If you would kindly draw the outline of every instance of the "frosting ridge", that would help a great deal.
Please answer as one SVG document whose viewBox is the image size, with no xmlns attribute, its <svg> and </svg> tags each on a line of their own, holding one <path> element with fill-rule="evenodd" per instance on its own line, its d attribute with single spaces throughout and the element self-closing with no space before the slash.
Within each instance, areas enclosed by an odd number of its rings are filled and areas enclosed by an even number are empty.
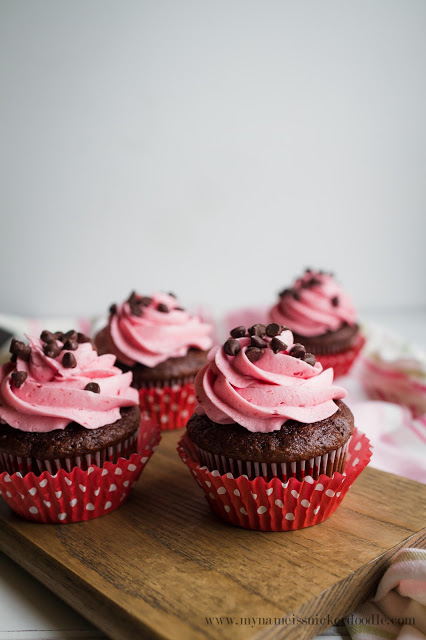
<svg viewBox="0 0 426 640">
<path fill-rule="evenodd" d="M 58 429 L 64 430 L 69 423 L 74 422 L 88 429 L 95 429 L 115 422 L 121 418 L 120 408 L 138 405 L 138 392 L 131 387 L 132 377 L 131 372 L 123 374 L 119 368 L 114 366 L 116 356 L 109 354 L 99 356 L 90 341 L 79 343 L 75 341 L 63 344 L 60 340 L 49 339 L 49 343 L 35 337 L 29 337 L 29 346 L 22 343 L 24 358 L 16 349 L 11 361 L 0 367 L 0 421 L 14 428 L 27 432 L 48 432 Z M 57 353 L 55 357 L 45 353 Z"/>
<path fill-rule="evenodd" d="M 281 341 L 283 349 L 275 352 L 271 345 L 275 337 L 264 335 L 260 336 L 265 346 L 261 349 L 262 353 L 254 362 L 250 352 L 259 341 L 246 336 L 235 338 L 241 348 L 234 347 L 235 355 L 230 355 L 227 345 L 215 347 L 210 351 L 208 364 L 199 371 L 195 380 L 195 391 L 198 404 L 195 411 L 198 415 L 206 414 L 211 420 L 220 424 L 238 424 L 253 432 L 268 432 L 279 430 L 286 420 L 291 419 L 305 423 L 315 422 L 330 417 L 339 409 L 333 400 L 346 397 L 346 393 L 344 389 L 333 384 L 333 369 L 323 370 L 321 363 L 310 360 L 311 354 L 304 354 L 302 345 L 295 345 L 291 331 L 281 328 L 276 337 Z"/>
</svg>

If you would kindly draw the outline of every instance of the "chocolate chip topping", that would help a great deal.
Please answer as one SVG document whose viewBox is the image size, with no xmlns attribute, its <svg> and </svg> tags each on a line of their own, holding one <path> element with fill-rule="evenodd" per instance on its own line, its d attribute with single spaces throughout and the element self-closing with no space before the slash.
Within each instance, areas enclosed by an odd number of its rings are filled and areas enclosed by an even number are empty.
<svg viewBox="0 0 426 640">
<path fill-rule="evenodd" d="M 51 332 L 47 330 L 43 330 L 40 335 L 40 339 L 44 342 L 46 343 L 57 340 L 57 336 Z"/>
<path fill-rule="evenodd" d="M 134 301 L 130 302 L 129 303 L 130 309 L 133 316 L 140 317 L 143 315 L 143 311 L 141 305 Z"/>
<path fill-rule="evenodd" d="M 321 280 L 315 277 L 312 277 L 308 282 L 308 283 L 310 287 L 317 286 L 321 285 Z"/>
<path fill-rule="evenodd" d="M 176 299 L 177 298 L 176 294 L 175 294 L 172 292 L 168 292 L 168 295 Z"/>
<path fill-rule="evenodd" d="M 184 308 L 180 306 L 176 307 L 172 310 L 175 311 L 185 311 L 185 308 Z"/>
<path fill-rule="evenodd" d="M 109 312 L 111 315 L 115 315 L 117 311 L 117 305 L 118 304 L 114 303 L 109 307 Z"/>
<path fill-rule="evenodd" d="M 128 304 L 129 303 L 137 302 L 137 295 L 135 290 L 133 290 L 129 296 L 127 300 Z"/>
<path fill-rule="evenodd" d="M 301 300 L 300 299 L 300 294 L 297 290 L 293 290 L 292 293 L 293 298 L 297 301 Z"/>
<path fill-rule="evenodd" d="M 331 303 L 333 307 L 337 307 L 339 304 L 339 300 L 338 296 L 334 296 L 331 300 Z"/>
<path fill-rule="evenodd" d="M 265 335 L 266 331 L 266 326 L 262 324 L 256 324 L 248 328 L 248 334 L 251 336 L 256 335 L 261 337 Z"/>
<path fill-rule="evenodd" d="M 98 383 L 94 382 L 90 382 L 85 386 L 84 390 L 91 391 L 91 392 L 99 394 L 100 392 L 100 387 Z"/>
<path fill-rule="evenodd" d="M 74 354 L 68 351 L 64 354 L 64 355 L 62 359 L 62 365 L 66 368 L 75 368 L 77 364 L 76 358 L 75 358 Z"/>
<path fill-rule="evenodd" d="M 147 296 L 143 296 L 139 301 L 142 306 L 149 306 L 152 302 L 152 298 Z"/>
<path fill-rule="evenodd" d="M 315 355 L 310 353 L 306 353 L 303 359 L 306 363 L 312 366 L 314 366 L 316 362 L 316 360 Z"/>
<path fill-rule="evenodd" d="M 291 349 L 289 353 L 291 356 L 296 358 L 303 359 L 305 355 L 306 351 L 305 347 L 301 344 L 299 343 L 295 343 Z"/>
<path fill-rule="evenodd" d="M 238 326 L 236 327 L 230 331 L 230 335 L 234 338 L 237 338 L 244 337 L 246 333 L 246 330 L 244 326 Z"/>
<path fill-rule="evenodd" d="M 268 344 L 261 336 L 257 335 L 253 335 L 252 337 L 251 335 L 251 345 L 249 346 L 256 347 L 262 349 L 267 348 Z"/>
<path fill-rule="evenodd" d="M 285 344 L 282 340 L 277 337 L 275 337 L 271 340 L 270 345 L 270 347 L 273 351 L 275 354 L 281 351 L 285 351 L 286 350 L 288 345 Z"/>
<path fill-rule="evenodd" d="M 21 358 L 22 360 L 26 361 L 30 358 L 31 352 L 31 347 L 23 342 L 18 340 L 14 338 L 11 342 L 10 349 L 10 353 L 17 358 Z"/>
<path fill-rule="evenodd" d="M 23 371 L 14 371 L 11 376 L 13 383 L 16 388 L 20 388 L 25 381 L 28 375 L 27 372 Z"/>
<path fill-rule="evenodd" d="M 163 313 L 169 313 L 169 308 L 166 304 L 162 303 L 159 303 L 157 306 L 157 310 Z"/>
<path fill-rule="evenodd" d="M 65 333 L 63 335 L 61 339 L 62 342 L 64 342 L 69 339 L 70 340 L 77 340 L 77 333 L 76 331 L 72 329 Z"/>
<path fill-rule="evenodd" d="M 253 363 L 259 360 L 262 356 L 264 352 L 264 350 L 256 347 L 251 347 L 251 346 L 247 348 L 246 353 L 247 358 Z"/>
<path fill-rule="evenodd" d="M 280 297 L 284 297 L 291 294 L 291 290 L 288 288 L 284 288 L 279 294 Z"/>
<path fill-rule="evenodd" d="M 55 339 L 62 341 L 63 341 L 63 332 L 61 331 L 57 331 L 54 333 Z"/>
<path fill-rule="evenodd" d="M 238 354 L 241 350 L 241 346 L 237 339 L 229 338 L 224 344 L 224 350 L 226 354 L 230 356 L 234 356 Z"/>
<path fill-rule="evenodd" d="M 46 356 L 50 358 L 55 358 L 60 354 L 61 350 L 61 349 L 57 344 L 56 340 L 54 341 L 49 342 L 43 346 L 43 351 Z"/>
<path fill-rule="evenodd" d="M 67 350 L 74 351 L 78 349 L 78 342 L 75 340 L 71 340 L 69 339 L 65 341 L 63 346 L 63 350 Z"/>
<path fill-rule="evenodd" d="M 92 342 L 91 338 L 88 336 L 80 332 L 78 332 L 77 337 L 77 341 L 80 345 L 81 344 L 89 342 Z"/>
<path fill-rule="evenodd" d="M 275 323 L 271 323 L 267 325 L 266 330 L 266 334 L 267 336 L 272 338 L 276 336 L 281 333 L 281 328 L 279 324 Z"/>
</svg>

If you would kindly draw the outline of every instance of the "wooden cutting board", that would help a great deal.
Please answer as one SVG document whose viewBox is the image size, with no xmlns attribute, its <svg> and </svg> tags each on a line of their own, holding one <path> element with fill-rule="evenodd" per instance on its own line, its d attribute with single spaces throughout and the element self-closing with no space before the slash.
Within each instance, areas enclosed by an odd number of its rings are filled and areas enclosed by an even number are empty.
<svg viewBox="0 0 426 640">
<path fill-rule="evenodd" d="M 360 476 L 335 514 L 323 524 L 295 532 L 269 533 L 243 530 L 223 523 L 212 514 L 202 492 L 176 454 L 176 444 L 181 432 L 165 433 L 162 443 L 145 470 L 129 501 L 114 513 L 95 521 L 69 525 L 39 525 L 24 521 L 13 515 L 4 503 L 0 503 L 0 548 L 48 587 L 112 638 L 127 640 L 150 638 L 185 640 L 208 638 L 271 640 L 275 638 L 312 638 L 333 623 L 333 619 L 348 614 L 372 592 L 390 558 L 401 547 L 426 546 L 426 487 L 416 482 L 368 468 Z M 293 615 L 297 618 L 314 618 L 310 623 L 292 624 Z"/>
</svg>

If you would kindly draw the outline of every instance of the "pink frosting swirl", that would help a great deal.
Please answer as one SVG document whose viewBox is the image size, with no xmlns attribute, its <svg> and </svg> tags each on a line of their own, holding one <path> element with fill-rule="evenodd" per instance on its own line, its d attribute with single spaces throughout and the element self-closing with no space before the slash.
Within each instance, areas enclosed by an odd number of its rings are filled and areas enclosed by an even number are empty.
<svg viewBox="0 0 426 640">
<path fill-rule="evenodd" d="M 293 331 L 302 336 L 319 336 L 329 331 L 337 331 L 345 322 L 350 325 L 356 324 L 356 311 L 350 298 L 330 274 L 321 272 L 314 272 L 307 270 L 304 275 L 297 280 L 291 289 L 286 290 L 280 294 L 280 300 L 270 311 L 270 320 L 287 326 Z"/>
<path fill-rule="evenodd" d="M 305 423 L 320 421 L 334 414 L 338 408 L 333 399 L 344 398 L 347 394 L 343 388 L 333 385 L 333 369 L 323 370 L 319 361 L 313 366 L 288 354 L 293 344 L 293 334 L 286 329 L 279 337 L 287 345 L 287 349 L 276 354 L 270 348 L 266 348 L 261 358 L 255 362 L 251 362 L 246 355 L 247 348 L 250 344 L 250 338 L 246 337 L 237 339 L 242 348 L 236 356 L 228 356 L 223 347 L 214 347 L 209 354 L 209 362 L 198 374 L 195 381 L 195 390 L 198 403 L 196 410 L 197 415 L 206 415 L 213 421 L 220 424 L 230 424 L 237 423 L 252 432 L 269 432 L 279 430 L 286 420 L 291 419 Z M 263 337 L 268 344 L 271 338 Z"/>
<path fill-rule="evenodd" d="M 67 368 L 62 365 L 63 352 L 56 358 L 47 357 L 43 351 L 43 344 L 41 339 L 30 337 L 31 357 L 26 361 L 18 357 L 16 364 L 8 363 L 0 367 L 0 421 L 24 432 L 48 432 L 58 429 L 64 430 L 70 422 L 75 422 L 88 429 L 94 429 L 116 422 L 121 416 L 119 408 L 138 405 L 138 392 L 130 386 L 132 381 L 132 372 L 124 373 L 114 365 L 116 357 L 108 354 L 99 356 L 90 342 L 79 344 L 77 349 L 72 352 L 76 361 L 75 368 Z M 17 388 L 12 375 L 17 372 L 23 372 L 24 382 Z M 99 394 L 84 389 L 88 383 L 97 383 L 100 388 Z M 62 349 L 63 344 L 57 341 L 57 345 Z"/>
<path fill-rule="evenodd" d="M 185 356 L 191 346 L 205 351 L 212 346 L 212 326 L 202 321 L 200 317 L 192 315 L 180 307 L 178 301 L 174 296 L 162 293 L 155 293 L 146 301 L 150 300 L 149 304 L 140 305 L 141 315 L 135 315 L 132 311 L 132 304 L 126 301 L 117 306 L 116 312 L 110 315 L 107 329 L 109 342 L 111 350 L 117 357 L 119 361 L 129 366 L 139 363 L 152 368 L 170 358 Z M 167 312 L 158 310 L 159 305 L 165 305 Z M 135 300 L 142 299 L 140 295 Z"/>
</svg>

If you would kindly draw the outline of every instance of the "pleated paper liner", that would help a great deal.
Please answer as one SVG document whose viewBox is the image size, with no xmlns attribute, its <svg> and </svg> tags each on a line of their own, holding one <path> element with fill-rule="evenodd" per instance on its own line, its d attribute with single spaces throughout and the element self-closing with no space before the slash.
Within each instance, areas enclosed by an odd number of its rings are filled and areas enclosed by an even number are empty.
<svg viewBox="0 0 426 640">
<path fill-rule="evenodd" d="M 194 390 L 193 378 L 186 379 L 181 383 L 177 381 L 171 381 L 163 386 L 159 384 L 139 389 L 140 399 L 140 406 L 142 411 L 146 411 L 152 418 L 158 422 L 162 431 L 176 429 L 185 427 L 194 410 L 196 401 Z"/>
<path fill-rule="evenodd" d="M 86 469 L 76 467 L 69 472 L 61 468 L 54 474 L 44 471 L 40 476 L 30 472 L 23 476 L 20 472 L 10 474 L 6 471 L 0 474 L 0 495 L 17 514 L 26 519 L 43 523 L 71 523 L 94 519 L 112 512 L 124 502 L 159 443 L 161 437 L 159 428 L 155 421 L 145 416 L 142 419 L 138 438 L 137 453 L 132 453 L 129 458 L 121 457 L 115 462 L 107 461 L 100 467 L 93 464 Z"/>
<path fill-rule="evenodd" d="M 196 451 L 185 432 L 178 445 L 179 456 L 188 467 L 205 494 L 208 502 L 215 513 L 228 523 L 245 528 L 266 531 L 286 531 L 304 528 L 323 522 L 336 510 L 352 484 L 369 462 L 371 457 L 371 447 L 368 439 L 360 430 L 355 429 L 348 446 L 344 473 L 335 472 L 332 477 L 321 473 L 316 481 L 311 475 L 306 475 L 302 481 L 293 476 L 285 480 L 278 476 L 266 481 L 261 475 L 250 480 L 246 474 L 237 476 L 230 472 L 222 474 L 216 469 L 210 469 L 205 465 L 201 466 Z"/>
<path fill-rule="evenodd" d="M 332 367 L 334 371 L 334 377 L 336 378 L 347 374 L 356 360 L 366 341 L 364 337 L 360 332 L 353 346 L 347 350 L 333 354 L 316 355 L 316 360 L 320 362 L 324 369 Z"/>
</svg>

